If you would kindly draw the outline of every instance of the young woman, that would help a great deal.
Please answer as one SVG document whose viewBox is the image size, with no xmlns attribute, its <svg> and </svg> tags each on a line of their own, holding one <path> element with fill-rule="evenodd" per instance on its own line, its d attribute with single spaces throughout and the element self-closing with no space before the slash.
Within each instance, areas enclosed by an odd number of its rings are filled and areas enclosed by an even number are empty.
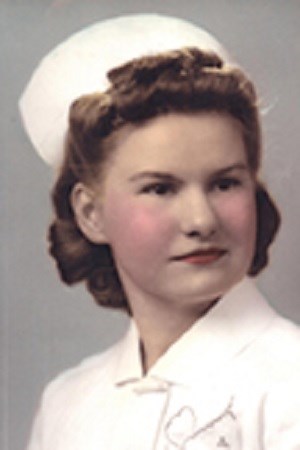
<svg viewBox="0 0 300 450">
<path fill-rule="evenodd" d="M 29 446 L 29 450 L 164 449 L 268 449 L 295 450 L 300 448 L 300 400 L 299 389 L 300 359 L 300 333 L 297 327 L 277 315 L 267 303 L 249 278 L 259 273 L 267 264 L 268 248 L 276 233 L 280 220 L 277 209 L 258 176 L 261 157 L 260 122 L 254 85 L 241 70 L 225 61 L 217 44 L 206 46 L 208 38 L 190 44 L 180 26 L 190 26 L 177 21 L 183 44 L 161 49 L 159 34 L 160 18 L 144 17 L 120 19 L 124 26 L 135 19 L 143 29 L 155 19 L 156 50 L 141 52 L 108 71 L 109 84 L 106 90 L 87 94 L 76 99 L 71 106 L 63 158 L 52 194 L 55 216 L 49 232 L 50 252 L 56 261 L 62 280 L 69 284 L 84 281 L 99 305 L 125 310 L 131 317 L 131 324 L 125 337 L 116 345 L 101 355 L 90 358 L 57 378 L 45 390 Z M 32 97 L 28 93 L 22 107 L 25 122 L 30 129 L 26 115 Z M 175 19 L 162 18 L 169 27 Z"/>
</svg>

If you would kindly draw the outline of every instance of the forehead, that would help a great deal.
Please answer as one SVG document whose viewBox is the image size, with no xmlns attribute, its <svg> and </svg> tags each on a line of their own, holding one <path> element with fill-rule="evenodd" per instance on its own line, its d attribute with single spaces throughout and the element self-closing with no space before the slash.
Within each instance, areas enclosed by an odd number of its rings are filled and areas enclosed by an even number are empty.
<svg viewBox="0 0 300 450">
<path fill-rule="evenodd" d="M 238 160 L 245 162 L 246 154 L 241 123 L 227 114 L 214 112 L 202 112 L 200 113 L 172 113 L 156 117 L 142 124 L 136 125 L 127 125 L 117 132 L 115 136 L 114 148 L 109 161 L 108 168 L 132 170 L 153 170 L 157 169 L 170 171 L 197 168 L 209 168 L 214 166 L 234 163 Z"/>
</svg>

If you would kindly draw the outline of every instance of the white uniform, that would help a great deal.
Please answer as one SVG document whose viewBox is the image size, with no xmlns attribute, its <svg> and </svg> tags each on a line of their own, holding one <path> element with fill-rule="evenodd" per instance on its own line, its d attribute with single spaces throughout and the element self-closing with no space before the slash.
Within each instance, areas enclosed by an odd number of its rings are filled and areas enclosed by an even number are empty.
<svg viewBox="0 0 300 450">
<path fill-rule="evenodd" d="M 278 316 L 267 303 L 250 280 L 245 279 L 234 288 L 202 318 L 198 321 L 160 358 L 144 378 L 140 365 L 138 333 L 133 322 L 122 341 L 101 355 L 90 358 L 75 368 L 64 373 L 51 383 L 45 391 L 35 423 L 28 450 L 218 450 L 222 449 L 265 450 L 300 450 L 300 331 L 297 326 Z"/>
</svg>

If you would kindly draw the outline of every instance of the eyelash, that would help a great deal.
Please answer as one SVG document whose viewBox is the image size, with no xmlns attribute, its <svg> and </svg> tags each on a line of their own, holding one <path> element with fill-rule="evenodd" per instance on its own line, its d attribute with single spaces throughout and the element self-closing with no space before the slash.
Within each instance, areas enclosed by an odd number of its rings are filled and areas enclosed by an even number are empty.
<svg viewBox="0 0 300 450">
<path fill-rule="evenodd" d="M 174 194 L 178 191 L 178 187 L 172 183 L 164 182 L 155 182 L 141 188 L 139 192 L 141 194 L 153 194 L 159 196 L 165 196 Z M 226 177 L 224 178 L 218 179 L 212 182 L 211 187 L 212 190 L 216 190 L 218 191 L 225 192 L 238 187 L 241 186 L 242 182 L 240 179 L 231 177 Z"/>
<path fill-rule="evenodd" d="M 177 189 L 176 186 L 170 183 L 164 182 L 155 182 L 157 183 L 152 183 L 143 187 L 140 191 L 141 194 L 154 194 L 160 196 L 164 196 L 175 193 Z"/>
<path fill-rule="evenodd" d="M 213 184 L 213 188 L 214 188 L 220 191 L 227 191 L 231 189 L 237 188 L 237 187 L 241 186 L 242 182 L 240 179 L 237 178 L 227 177 L 215 181 Z"/>
</svg>

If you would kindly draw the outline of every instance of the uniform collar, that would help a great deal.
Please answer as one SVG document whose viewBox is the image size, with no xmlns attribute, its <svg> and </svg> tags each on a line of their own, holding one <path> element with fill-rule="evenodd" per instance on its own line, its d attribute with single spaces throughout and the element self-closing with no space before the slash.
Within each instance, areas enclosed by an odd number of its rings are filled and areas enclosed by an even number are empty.
<svg viewBox="0 0 300 450">
<path fill-rule="evenodd" d="M 257 289 L 252 280 L 245 278 L 228 292 L 206 315 L 200 319 L 171 346 L 149 371 L 146 378 L 160 379 L 172 384 L 189 385 L 204 381 L 231 359 L 247 348 L 268 326 L 275 316 L 274 312 Z M 114 382 L 118 385 L 122 385 L 139 380 L 143 377 L 140 358 L 138 330 L 133 320 L 127 333 L 120 344 Z"/>
</svg>

